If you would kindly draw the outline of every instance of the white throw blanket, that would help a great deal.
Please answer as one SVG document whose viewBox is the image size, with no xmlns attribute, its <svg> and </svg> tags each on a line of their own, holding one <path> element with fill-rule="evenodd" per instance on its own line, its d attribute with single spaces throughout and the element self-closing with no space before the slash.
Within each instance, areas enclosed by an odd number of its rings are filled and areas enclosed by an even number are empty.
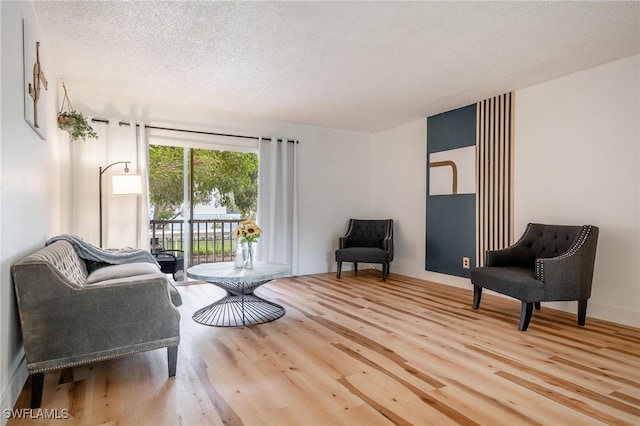
<svg viewBox="0 0 640 426">
<path fill-rule="evenodd" d="M 93 245 L 76 235 L 69 235 L 65 234 L 51 238 L 45 244 L 49 245 L 56 241 L 62 240 L 67 241 L 72 244 L 79 257 L 86 260 L 101 262 L 112 264 L 120 264 L 136 262 L 143 262 L 152 263 L 159 266 L 154 256 L 148 251 L 141 249 L 127 247 L 122 249 L 103 249 Z"/>
</svg>

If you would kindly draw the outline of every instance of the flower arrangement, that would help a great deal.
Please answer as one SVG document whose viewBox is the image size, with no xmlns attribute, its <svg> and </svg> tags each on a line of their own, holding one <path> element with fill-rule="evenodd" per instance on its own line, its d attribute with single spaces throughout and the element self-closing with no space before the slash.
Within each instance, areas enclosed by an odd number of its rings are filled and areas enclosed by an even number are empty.
<svg viewBox="0 0 640 426">
<path fill-rule="evenodd" d="M 254 220 L 243 220 L 238 225 L 235 230 L 235 238 L 240 242 L 254 243 L 261 236 L 262 230 L 257 224 Z"/>
</svg>

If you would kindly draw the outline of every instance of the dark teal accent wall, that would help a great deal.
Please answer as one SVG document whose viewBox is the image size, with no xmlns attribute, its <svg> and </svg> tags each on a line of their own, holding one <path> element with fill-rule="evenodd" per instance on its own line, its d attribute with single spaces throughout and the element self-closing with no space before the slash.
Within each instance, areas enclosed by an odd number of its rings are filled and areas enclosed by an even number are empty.
<svg viewBox="0 0 640 426">
<path fill-rule="evenodd" d="M 469 257 L 473 266 L 475 257 L 476 229 L 475 213 L 476 209 L 476 194 L 429 195 L 429 154 L 476 145 L 476 104 L 464 107 L 427 118 L 427 157 L 426 162 L 427 172 L 426 231 L 426 249 L 425 270 L 463 277 L 470 277 L 470 269 L 463 269 L 462 257 Z"/>
<path fill-rule="evenodd" d="M 475 145 L 476 141 L 475 135 L 476 129 L 476 104 L 472 104 L 461 108 L 436 115 L 427 118 L 427 153 L 438 152 L 458 148 Z"/>
</svg>

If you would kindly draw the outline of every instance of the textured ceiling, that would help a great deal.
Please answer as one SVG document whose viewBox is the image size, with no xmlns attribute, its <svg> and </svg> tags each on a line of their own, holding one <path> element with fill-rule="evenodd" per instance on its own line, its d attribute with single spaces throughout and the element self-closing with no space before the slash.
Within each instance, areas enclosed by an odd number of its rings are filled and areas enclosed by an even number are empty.
<svg viewBox="0 0 640 426">
<path fill-rule="evenodd" d="M 59 76 L 75 91 L 143 102 L 245 115 L 283 121 L 370 132 L 377 131 L 640 52 L 640 2 L 279 2 L 35 1 L 34 6 Z"/>
</svg>

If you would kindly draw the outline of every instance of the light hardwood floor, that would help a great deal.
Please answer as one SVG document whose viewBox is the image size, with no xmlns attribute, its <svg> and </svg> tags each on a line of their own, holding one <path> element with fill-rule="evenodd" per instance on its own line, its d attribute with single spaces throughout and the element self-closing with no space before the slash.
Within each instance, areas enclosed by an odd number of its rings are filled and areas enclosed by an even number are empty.
<svg viewBox="0 0 640 426">
<path fill-rule="evenodd" d="M 247 328 L 218 328 L 199 325 L 190 318 L 193 312 L 221 295 L 220 290 L 209 284 L 195 284 L 178 287 L 183 297 L 181 340 L 176 378 L 167 378 L 166 350 L 159 350 L 46 375 L 42 409 L 70 418 L 55 420 L 10 420 L 8 424 L 149 425 L 550 425 L 640 425 L 640 330 L 589 318 L 584 328 L 577 326 L 576 316 L 547 308 L 535 312 L 528 332 L 517 331 L 520 302 L 485 294 L 478 312 L 471 309 L 472 291 L 445 286 L 394 274 L 384 283 L 374 270 L 362 270 L 358 276 L 346 271 L 339 282 L 332 273 L 276 280 L 260 288 L 257 293 L 286 307 L 287 314 L 275 322 Z M 28 408 L 30 391 L 27 384 L 15 408 Z"/>
</svg>

